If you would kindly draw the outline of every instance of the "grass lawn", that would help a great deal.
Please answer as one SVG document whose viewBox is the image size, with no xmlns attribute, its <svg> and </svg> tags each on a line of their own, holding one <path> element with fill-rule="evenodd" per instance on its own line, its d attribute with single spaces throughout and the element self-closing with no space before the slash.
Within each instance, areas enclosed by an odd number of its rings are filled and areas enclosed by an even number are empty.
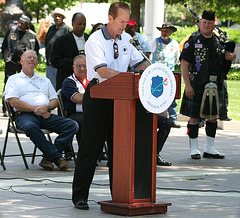
<svg viewBox="0 0 240 218">
<path fill-rule="evenodd" d="M 229 80 L 227 81 L 228 87 L 229 100 L 228 113 L 228 117 L 229 117 L 236 121 L 240 121 L 240 111 L 239 107 L 240 103 L 240 80 Z M 4 80 L 4 72 L 2 71 L 0 71 L 0 105 L 2 101 L 2 92 L 4 84 L 3 82 Z M 181 100 L 180 98 L 178 101 L 177 99 L 178 107 L 178 111 L 180 110 Z M 182 80 L 182 87 L 181 89 L 182 93 L 181 97 L 183 94 L 184 88 L 184 84 Z M 38 74 L 44 75 L 46 74 L 41 72 L 41 73 Z"/>
</svg>

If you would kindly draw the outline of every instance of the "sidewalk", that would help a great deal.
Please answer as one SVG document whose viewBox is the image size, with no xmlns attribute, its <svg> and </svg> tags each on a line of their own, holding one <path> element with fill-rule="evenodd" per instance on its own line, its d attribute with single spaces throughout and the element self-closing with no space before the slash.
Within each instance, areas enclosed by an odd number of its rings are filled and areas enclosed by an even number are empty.
<svg viewBox="0 0 240 218">
<path fill-rule="evenodd" d="M 157 167 L 157 180 L 156 184 L 157 188 L 156 192 L 158 201 L 172 202 L 172 206 L 169 205 L 167 214 L 161 214 L 141 216 L 136 217 L 179 217 L 183 218 L 218 217 L 226 217 L 235 218 L 240 217 L 240 130 L 217 130 L 216 145 L 217 150 L 227 157 L 222 160 L 214 160 L 210 159 L 192 160 L 189 154 L 188 138 L 186 134 L 186 122 L 180 122 L 182 126 L 180 129 L 173 128 L 162 152 L 162 157 L 174 164 L 170 167 Z M 56 167 L 53 171 L 46 171 L 41 169 L 38 164 L 42 158 L 37 157 L 33 166 L 29 157 L 27 159 L 30 169 L 26 170 L 21 157 L 9 157 L 5 159 L 5 163 L 7 170 L 3 171 L 0 165 L 0 217 L 85 217 L 123 217 L 102 212 L 97 202 L 111 199 L 108 182 L 108 170 L 104 161 L 100 162 L 100 166 L 98 166 L 94 177 L 94 183 L 91 187 L 89 199 L 90 211 L 85 211 L 79 210 L 74 207 L 71 201 L 71 186 L 74 170 L 74 164 L 72 160 L 72 167 L 66 172 L 59 171 Z M 6 129 L 7 119 L 0 114 L 0 128 L 4 131 L 0 138 L 0 149 L 2 150 Z M 18 153 L 17 145 L 13 134 L 10 134 L 7 153 Z M 32 152 L 33 145 L 26 136 L 21 136 L 21 141 L 23 145 L 25 152 Z M 204 148 L 205 138 L 205 129 L 201 128 L 199 132 L 199 143 L 201 152 Z M 76 142 L 74 146 L 76 149 Z"/>
</svg>

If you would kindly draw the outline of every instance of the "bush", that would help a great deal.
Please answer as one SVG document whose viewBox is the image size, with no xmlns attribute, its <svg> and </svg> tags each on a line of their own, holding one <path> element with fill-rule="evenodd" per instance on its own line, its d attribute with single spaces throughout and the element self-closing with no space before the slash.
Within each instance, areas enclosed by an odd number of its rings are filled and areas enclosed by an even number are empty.
<svg viewBox="0 0 240 218">
<path fill-rule="evenodd" d="M 36 69 L 37 72 L 46 72 L 46 63 L 39 63 Z"/>
<path fill-rule="evenodd" d="M 5 63 L 3 59 L 0 59 L 0 71 L 5 71 Z"/>
<path fill-rule="evenodd" d="M 171 37 L 171 38 L 175 39 L 179 44 L 188 34 L 190 34 L 198 30 L 199 29 L 195 26 L 191 27 L 177 27 L 177 31 L 172 34 Z"/>
<path fill-rule="evenodd" d="M 240 64 L 232 64 L 231 68 L 227 76 L 227 79 L 230 80 L 240 80 Z"/>
<path fill-rule="evenodd" d="M 39 63 L 36 69 L 37 72 L 46 72 L 46 63 L 44 62 L 39 62 Z M 0 59 L 0 71 L 5 71 L 5 63 L 3 59 Z"/>
</svg>

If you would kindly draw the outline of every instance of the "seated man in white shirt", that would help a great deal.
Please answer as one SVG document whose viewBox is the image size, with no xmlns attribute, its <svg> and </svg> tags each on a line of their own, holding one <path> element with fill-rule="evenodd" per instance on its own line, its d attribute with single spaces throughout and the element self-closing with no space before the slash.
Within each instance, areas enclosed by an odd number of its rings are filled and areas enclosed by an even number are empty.
<svg viewBox="0 0 240 218">
<path fill-rule="evenodd" d="M 38 65 L 36 52 L 32 50 L 27 50 L 22 54 L 20 62 L 22 66 L 22 71 L 19 73 L 9 77 L 5 89 L 5 97 L 13 108 L 18 112 L 15 122 L 17 128 L 24 131 L 31 140 L 43 153 L 43 158 L 39 165 L 45 169 L 49 170 L 53 170 L 54 167 L 53 163 L 61 170 L 65 171 L 72 165 L 62 158 L 62 152 L 72 141 L 74 134 L 76 134 L 78 130 L 78 124 L 71 119 L 66 118 L 50 113 L 58 104 L 57 95 L 49 79 L 43 76 L 37 74 L 33 71 Z M 41 130 L 42 129 L 46 129 L 60 134 L 56 137 L 54 144 L 48 141 Z"/>
</svg>

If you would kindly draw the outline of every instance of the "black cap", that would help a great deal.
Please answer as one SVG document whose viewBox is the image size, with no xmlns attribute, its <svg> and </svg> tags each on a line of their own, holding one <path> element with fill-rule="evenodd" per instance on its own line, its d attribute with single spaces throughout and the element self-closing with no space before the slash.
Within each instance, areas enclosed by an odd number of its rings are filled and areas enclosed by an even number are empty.
<svg viewBox="0 0 240 218">
<path fill-rule="evenodd" d="M 212 11 L 206 12 L 208 11 L 204 10 L 202 15 L 202 19 L 210 20 L 214 20 L 215 22 L 215 12 L 210 12 Z"/>
<path fill-rule="evenodd" d="M 178 29 L 171 24 L 163 24 L 162 27 L 156 27 L 160 32 L 162 28 L 167 28 L 171 30 L 172 32 L 176 32 L 177 30 Z"/>
<path fill-rule="evenodd" d="M 27 24 L 29 24 L 31 22 L 29 17 L 25 15 L 23 15 L 18 19 L 26 23 Z"/>
</svg>

